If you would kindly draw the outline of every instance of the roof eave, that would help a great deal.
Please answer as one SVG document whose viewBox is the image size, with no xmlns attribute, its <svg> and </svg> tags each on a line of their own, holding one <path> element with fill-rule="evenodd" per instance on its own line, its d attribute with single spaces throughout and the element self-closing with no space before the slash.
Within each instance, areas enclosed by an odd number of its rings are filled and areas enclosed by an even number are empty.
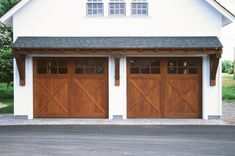
<svg viewBox="0 0 235 156">
<path fill-rule="evenodd" d="M 206 2 L 212 6 L 214 8 L 220 13 L 221 13 L 223 20 L 222 18 L 223 22 L 222 20 L 222 26 L 225 26 L 234 22 L 235 22 L 235 15 L 228 10 L 224 7 L 218 2 L 215 0 L 206 0 Z"/>
<path fill-rule="evenodd" d="M 12 8 L 8 11 L 1 17 L 0 18 L 0 22 L 4 23 L 5 24 L 8 26 L 12 26 L 13 22 L 12 21 L 13 18 L 12 18 L 15 13 L 17 12 L 27 4 L 30 0 L 22 0 L 18 3 Z"/>
</svg>

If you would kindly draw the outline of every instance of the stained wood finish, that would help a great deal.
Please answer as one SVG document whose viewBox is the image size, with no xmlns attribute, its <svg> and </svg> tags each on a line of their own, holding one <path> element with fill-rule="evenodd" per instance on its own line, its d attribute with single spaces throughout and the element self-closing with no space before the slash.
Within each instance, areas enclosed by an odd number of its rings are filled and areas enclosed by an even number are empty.
<svg viewBox="0 0 235 156">
<path fill-rule="evenodd" d="M 34 58 L 34 118 L 59 117 L 63 117 L 70 118 L 74 117 L 85 118 L 108 118 L 108 58 Z M 57 67 L 49 67 L 48 62 L 46 66 L 39 64 L 44 64 L 41 62 L 47 62 L 49 61 L 53 61 L 66 62 L 67 64 L 61 66 L 59 62 Z M 102 67 L 93 65 L 93 67 L 92 63 L 102 63 Z"/>
<path fill-rule="evenodd" d="M 19 74 L 20 82 L 19 81 L 20 86 L 25 86 L 25 74 L 26 76 L 25 69 L 25 55 L 23 54 L 20 55 L 18 54 L 14 56 L 16 61 L 16 63 L 18 70 Z"/>
<path fill-rule="evenodd" d="M 202 95 L 202 91 L 201 87 L 202 83 L 202 62 L 201 58 L 127 58 L 128 77 L 127 103 L 128 103 L 127 109 L 129 118 L 201 118 Z M 130 73 L 138 71 L 132 68 L 130 63 L 134 60 L 152 60 L 154 59 L 160 61 L 159 74 L 144 74 L 141 73 L 137 74 Z M 198 63 L 196 66 L 192 67 L 188 65 L 182 67 L 178 65 L 170 67 L 168 65 L 171 60 L 175 60 L 176 62 L 182 60 L 190 60 Z M 177 71 L 170 71 L 171 68 Z M 194 71 L 198 74 L 193 74 Z M 150 66 L 151 70 L 154 68 Z"/>
<path fill-rule="evenodd" d="M 14 54 L 86 54 L 105 55 L 109 54 L 114 55 L 143 55 L 141 54 L 149 55 L 156 54 L 173 55 L 180 55 L 199 54 L 222 54 L 222 49 L 177 49 L 16 49 L 15 47 L 14 52 Z"/>
<path fill-rule="evenodd" d="M 155 54 L 162 55 L 167 55 L 172 56 L 172 54 L 177 55 L 190 55 L 203 54 L 214 55 L 218 56 L 222 54 L 222 49 L 207 49 L 203 48 L 195 49 L 148 49 L 132 49 L 134 48 L 126 49 L 44 49 L 18 48 L 13 48 L 14 56 L 16 59 L 18 55 L 24 56 L 30 54 L 78 54 L 95 55 L 99 54 L 100 55 L 141 55 L 157 55 Z M 23 63 L 17 63 L 17 66 L 19 70 L 19 76 L 23 75 L 21 71 L 25 70 L 23 65 L 20 65 Z M 216 80 L 214 80 L 210 79 L 211 83 L 211 87 L 217 85 L 215 84 Z M 20 83 L 24 87 L 25 83 L 24 77 L 20 82 Z M 215 68 L 211 69 L 214 71 Z M 213 77 L 213 76 L 214 75 L 210 76 Z"/>
<path fill-rule="evenodd" d="M 115 57 L 115 86 L 120 86 L 120 57 Z"/>
<path fill-rule="evenodd" d="M 215 55 L 210 55 L 210 85 L 212 86 L 216 86 L 216 76 L 218 69 L 219 63 L 221 56 L 221 54 L 213 54 Z"/>
</svg>

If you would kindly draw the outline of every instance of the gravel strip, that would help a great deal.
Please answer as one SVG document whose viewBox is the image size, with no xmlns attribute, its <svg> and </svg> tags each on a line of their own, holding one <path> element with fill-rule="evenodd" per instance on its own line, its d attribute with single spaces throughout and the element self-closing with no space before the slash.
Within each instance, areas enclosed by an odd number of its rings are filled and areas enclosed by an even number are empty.
<svg viewBox="0 0 235 156">
<path fill-rule="evenodd" d="M 229 103 L 225 102 L 227 103 L 223 103 L 223 114 L 222 119 L 226 122 L 230 124 L 235 124 L 235 103 Z"/>
</svg>

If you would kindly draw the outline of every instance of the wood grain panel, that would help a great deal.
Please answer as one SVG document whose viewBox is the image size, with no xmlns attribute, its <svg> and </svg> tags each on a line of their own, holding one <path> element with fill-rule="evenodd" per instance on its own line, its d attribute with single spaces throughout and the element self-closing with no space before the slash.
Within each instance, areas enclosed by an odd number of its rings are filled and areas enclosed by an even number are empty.
<svg viewBox="0 0 235 156">
<path fill-rule="evenodd" d="M 107 118 L 108 116 L 108 58 L 34 58 L 34 117 L 43 118 L 63 117 L 70 118 Z M 84 72 L 86 68 L 90 70 L 92 67 L 93 74 L 89 70 L 89 74 L 85 72 L 83 73 L 76 73 L 78 63 L 84 64 L 84 59 L 87 64 L 91 62 L 98 63 L 103 62 L 103 68 L 98 67 L 94 66 L 82 67 L 79 66 L 79 69 L 84 68 Z M 64 66 L 62 67 L 58 65 L 63 64 L 64 63 L 58 63 L 57 62 L 58 66 L 50 66 L 42 64 L 44 60 L 44 62 L 51 61 L 58 61 L 67 62 L 67 74 Z M 41 62 L 40 70 L 41 74 L 38 74 L 38 65 L 36 64 Z M 54 65 L 55 63 L 49 63 Z M 64 74 L 60 74 L 61 71 Z M 41 73 L 46 72 L 43 74 Z M 45 70 L 43 68 L 44 66 Z"/>
<path fill-rule="evenodd" d="M 127 81 L 128 85 L 127 96 L 127 105 L 128 118 L 202 118 L 202 91 L 201 87 L 202 83 L 202 62 L 201 58 L 128 58 L 127 60 L 128 76 Z M 131 66 L 131 62 L 138 60 L 155 60 L 160 60 L 160 74 L 151 74 L 151 72 L 148 74 L 144 74 L 140 72 L 143 68 L 147 69 L 143 72 L 148 72 L 147 68 L 151 69 L 156 69 L 156 67 L 148 66 Z M 173 61 L 172 67 L 170 67 L 171 63 L 168 61 Z"/>
</svg>

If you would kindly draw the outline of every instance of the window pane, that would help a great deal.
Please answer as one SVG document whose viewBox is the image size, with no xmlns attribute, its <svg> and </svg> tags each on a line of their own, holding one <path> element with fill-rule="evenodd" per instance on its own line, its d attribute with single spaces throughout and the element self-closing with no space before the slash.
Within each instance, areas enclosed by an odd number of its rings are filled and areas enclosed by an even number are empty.
<svg viewBox="0 0 235 156">
<path fill-rule="evenodd" d="M 119 9 L 115 9 L 115 14 L 118 15 L 119 13 Z"/>
<path fill-rule="evenodd" d="M 57 66 L 57 62 L 55 61 L 49 61 L 48 64 L 48 66 Z"/>
<path fill-rule="evenodd" d="M 188 62 L 185 60 L 179 60 L 178 62 L 178 66 L 182 66 L 186 67 Z"/>
<path fill-rule="evenodd" d="M 67 68 L 59 68 L 59 74 L 67 74 Z"/>
<path fill-rule="evenodd" d="M 46 73 L 46 68 L 45 67 L 41 67 L 37 69 L 38 74 L 46 74 L 47 72 Z"/>
<path fill-rule="evenodd" d="M 114 9 L 110 10 L 110 14 L 113 15 L 114 14 L 114 10 L 112 10 Z"/>
<path fill-rule="evenodd" d="M 101 5 L 100 3 L 98 6 L 99 9 L 102 9 L 103 7 L 102 3 Z"/>
<path fill-rule="evenodd" d="M 102 67 L 96 67 L 96 74 L 104 74 L 105 72 L 104 68 Z"/>
<path fill-rule="evenodd" d="M 189 68 L 189 74 L 197 74 L 198 73 L 198 69 L 196 68 Z"/>
<path fill-rule="evenodd" d="M 84 74 L 84 69 L 82 68 L 76 68 L 75 70 L 75 74 Z"/>
<path fill-rule="evenodd" d="M 49 68 L 48 71 L 49 74 L 57 74 L 57 68 Z"/>
<path fill-rule="evenodd" d="M 188 72 L 187 68 L 179 68 L 178 70 L 178 74 L 187 74 Z"/>
<path fill-rule="evenodd" d="M 94 74 L 95 72 L 94 73 L 94 68 L 86 68 L 85 71 L 86 74 Z"/>
<path fill-rule="evenodd" d="M 136 14 L 136 10 L 132 10 L 132 14 Z"/>
<path fill-rule="evenodd" d="M 87 6 L 90 10 L 92 8 L 92 4 L 88 4 Z"/>
<path fill-rule="evenodd" d="M 139 68 L 131 68 L 130 70 L 131 74 L 139 74 Z"/>
<path fill-rule="evenodd" d="M 147 10 L 142 10 L 142 14 L 147 14 Z"/>
<path fill-rule="evenodd" d="M 96 9 L 93 9 L 93 13 L 94 15 L 98 13 Z"/>
<path fill-rule="evenodd" d="M 151 65 L 151 61 L 147 60 L 131 60 L 130 62 L 131 66 L 150 66 Z"/>
<path fill-rule="evenodd" d="M 177 68 L 174 67 L 170 68 L 172 67 L 168 68 L 168 74 L 177 74 Z"/>
<path fill-rule="evenodd" d="M 67 66 L 67 62 L 63 62 L 61 61 L 57 63 L 59 64 L 57 65 L 62 66 Z"/>
<path fill-rule="evenodd" d="M 151 62 L 151 66 L 160 66 L 160 61 L 158 60 L 154 60 Z"/>
<path fill-rule="evenodd" d="M 146 67 L 147 68 L 141 68 L 141 74 L 150 74 L 150 68 Z"/>
<path fill-rule="evenodd" d="M 160 74 L 160 68 L 151 68 L 151 74 Z"/>
<path fill-rule="evenodd" d="M 103 14 L 103 10 L 102 9 L 98 9 L 98 14 Z"/>
<path fill-rule="evenodd" d="M 142 4 L 142 8 L 147 8 L 147 4 Z"/>
<path fill-rule="evenodd" d="M 195 60 L 190 60 L 188 63 L 189 66 L 194 67 L 198 66 L 198 62 Z"/>
<path fill-rule="evenodd" d="M 92 14 L 92 9 L 88 9 L 88 13 L 89 15 Z"/>
<path fill-rule="evenodd" d="M 124 15 L 125 14 L 125 10 L 123 9 L 121 9 L 120 12 L 121 15 Z"/>
<path fill-rule="evenodd" d="M 120 4 L 120 8 L 124 8 L 123 9 L 125 8 L 125 4 Z"/>
<path fill-rule="evenodd" d="M 170 61 L 168 61 L 168 66 L 176 66 L 176 61 L 174 60 Z"/>
<path fill-rule="evenodd" d="M 110 9 L 114 8 L 114 4 L 110 4 Z"/>
<path fill-rule="evenodd" d="M 45 61 L 38 61 L 37 64 L 39 66 L 47 66 L 47 62 Z"/>
</svg>

